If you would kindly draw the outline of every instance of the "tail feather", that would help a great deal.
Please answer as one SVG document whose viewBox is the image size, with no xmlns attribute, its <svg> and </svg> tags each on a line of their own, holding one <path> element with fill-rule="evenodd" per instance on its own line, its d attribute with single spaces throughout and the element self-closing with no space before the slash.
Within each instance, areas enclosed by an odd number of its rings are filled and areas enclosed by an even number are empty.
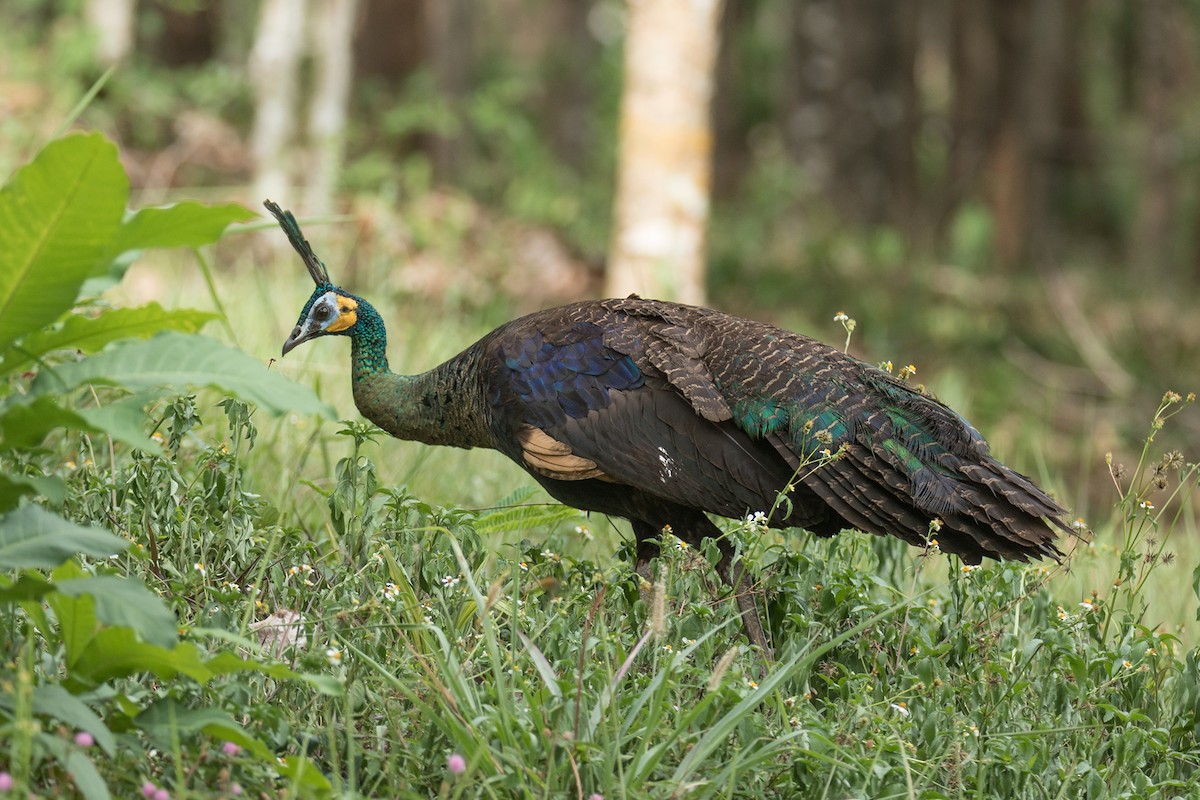
<svg viewBox="0 0 1200 800">
<path fill-rule="evenodd" d="M 984 454 L 980 457 L 962 449 L 957 453 L 925 444 L 919 466 L 913 469 L 915 456 L 901 448 L 870 447 L 862 441 L 847 447 L 837 459 L 813 468 L 802 481 L 850 526 L 877 535 L 892 535 L 919 546 L 935 537 L 943 550 L 960 556 L 968 563 L 978 563 L 985 557 L 1023 561 L 1044 556 L 1059 560 L 1063 555 L 1054 544 L 1056 530 L 1071 532 L 1061 518 L 1067 512 L 1024 477 Z M 796 470 L 802 463 L 785 438 L 772 436 L 772 442 Z"/>
</svg>

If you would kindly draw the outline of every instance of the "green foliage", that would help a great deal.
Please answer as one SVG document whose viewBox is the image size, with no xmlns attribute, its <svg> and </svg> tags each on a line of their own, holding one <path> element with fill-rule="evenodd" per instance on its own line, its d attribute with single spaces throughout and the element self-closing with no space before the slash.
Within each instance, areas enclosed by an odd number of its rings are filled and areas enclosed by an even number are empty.
<svg viewBox="0 0 1200 800">
<path fill-rule="evenodd" d="M 267 657 L 251 657 L 179 639 L 178 612 L 155 591 L 164 573 L 130 574 L 130 535 L 128 508 L 107 506 L 104 515 L 89 515 L 97 489 L 94 471 L 60 455 L 60 447 L 93 448 L 93 435 L 106 444 L 111 463 L 129 462 L 132 480 L 146 476 L 135 465 L 164 463 L 162 446 L 147 434 L 146 405 L 161 403 L 164 392 L 214 384 L 278 412 L 325 413 L 325 409 L 308 390 L 287 381 L 244 354 L 195 333 L 213 314 L 165 310 L 156 304 L 127 309 L 111 309 L 91 294 L 119 277 L 140 248 L 200 246 L 217 240 L 231 222 L 253 218 L 242 206 L 184 204 L 125 215 L 129 184 L 111 143 L 95 134 L 69 136 L 51 143 L 0 190 L 0 488 L 0 602 L 0 651 L 5 665 L 0 734 L 9 744 L 6 770 L 21 790 L 35 785 L 58 795 L 69 786 L 87 798 L 107 798 L 115 784 L 106 770 L 127 761 L 139 734 L 177 751 L 181 734 L 218 735 L 270 762 L 270 751 L 225 714 L 193 695 L 185 708 L 170 711 L 170 736 L 163 740 L 163 708 L 197 688 L 231 676 L 254 676 L 263 681 L 303 682 L 319 693 L 340 692 L 338 684 L 298 672 Z M 303 790 L 321 792 L 328 783 L 302 759 L 272 771 Z M 193 419 L 186 403 L 168 405 L 173 435 L 167 444 L 176 454 Z M 253 445 L 248 405 L 229 399 L 224 404 L 233 431 Z M 149 674 L 172 689 L 148 692 L 137 678 Z M 235 504 L 225 501 L 219 511 L 231 530 Z M 64 517 L 28 500 L 37 497 L 66 511 Z M 118 794 L 131 797 L 137 788 L 131 783 Z M 229 495 L 246 498 L 233 481 Z M 110 501 L 120 496 L 111 480 Z"/>
<path fill-rule="evenodd" d="M 98 557 L 103 557 L 125 549 L 129 543 L 105 530 L 77 525 L 37 506 L 30 505 L 12 511 L 0 518 L 0 569 L 53 568 L 76 554 Z"/>
<path fill-rule="evenodd" d="M 107 310 L 97 316 L 71 315 L 65 318 L 60 326 L 41 329 L 23 337 L 20 348 L 11 349 L 0 364 L 0 371 L 12 372 L 29 367 L 40 357 L 54 351 L 71 349 L 86 354 L 93 353 L 114 342 L 129 338 L 139 338 L 152 336 L 167 330 L 195 333 L 207 322 L 215 318 L 214 314 L 186 309 L 167 311 L 158 304 L 152 302 L 136 308 L 115 308 Z"/>
<path fill-rule="evenodd" d="M 129 182 L 116 157 L 116 147 L 97 134 L 68 137 L 48 145 L 33 162 L 19 171 L 0 191 L 0 251 L 0 349 L 7 349 L 17 339 L 53 322 L 75 304 L 81 284 L 100 263 L 119 231 Z"/>
<path fill-rule="evenodd" d="M 1140 496 L 1165 475 L 1167 494 L 1195 493 L 1198 469 L 1175 458 L 1155 459 L 1121 503 L 1135 507 L 1128 532 L 1137 570 L 1108 596 L 1067 601 L 1055 595 L 1054 572 L 1044 564 L 968 567 L 897 543 L 850 534 L 827 541 L 777 541 L 753 518 L 727 527 L 749 566 L 762 570 L 761 598 L 781 659 L 768 667 L 740 645 L 736 609 L 714 585 L 708 560 L 673 537 L 665 538 L 655 584 L 641 587 L 625 562 L 603 567 L 579 556 L 579 536 L 553 518 L 541 533 L 513 509 L 536 509 L 530 489 L 516 490 L 484 512 L 434 506 L 381 485 L 366 452 L 374 430 L 353 422 L 340 432 L 351 447 L 325 497 L 332 522 L 306 534 L 277 525 L 272 507 L 249 493 L 253 476 L 239 473 L 259 436 L 244 404 L 226 403 L 225 445 L 203 444 L 208 430 L 185 397 L 163 415 L 167 454 L 143 456 L 113 474 L 79 469 L 70 480 L 71 505 L 86 517 L 104 518 L 120 507 L 137 520 L 134 553 L 155 550 L 149 531 L 174 545 L 124 563 L 132 573 L 167 576 L 183 626 L 233 640 L 255 630 L 246 620 L 300 607 L 305 641 L 283 646 L 309 675 L 281 691 L 260 680 L 272 671 L 222 672 L 231 656 L 205 657 L 191 641 L 175 647 L 184 654 L 153 669 L 171 697 L 159 697 L 133 718 L 140 736 L 163 751 L 179 741 L 225 740 L 242 748 L 235 758 L 181 745 L 175 773 L 139 756 L 133 769 L 178 792 L 199 791 L 216 771 L 254 793 L 279 786 L 278 756 L 305 767 L 295 793 L 391 797 L 672 797 L 767 797 L 1186 796 L 1200 771 L 1200 660 L 1171 634 L 1142 625 L 1148 574 L 1162 559 L 1148 559 Z M 180 700 L 186 676 L 217 702 L 200 708 Z M 492 536 L 531 535 L 540 538 L 489 552 L 479 530 Z M 116 763 L 97 770 L 114 787 L 129 786 Z M 1170 395 L 1154 418 L 1157 429 L 1180 404 Z M 462 756 L 463 773 L 448 769 L 450 755 Z M 1173 527 L 1169 516 L 1157 521 L 1159 536 Z"/>
<path fill-rule="evenodd" d="M 71 390 L 85 384 L 116 384 L 135 391 L 164 387 L 180 392 L 190 386 L 212 386 L 233 393 L 275 413 L 290 411 L 308 414 L 330 414 L 329 409 L 313 395 L 277 373 L 265 369 L 260 361 L 211 339 L 166 331 L 151 340 L 125 343 L 86 359 L 61 365 L 51 371 L 42 372 L 31 386 L 27 398 L 36 398 Z"/>
<path fill-rule="evenodd" d="M 296 386 L 264 368 L 260 362 L 194 333 L 213 315 L 190 311 L 166 311 L 156 304 L 130 309 L 108 309 L 84 293 L 88 278 L 120 274 L 135 252 L 144 248 L 202 245 L 216 240 L 230 223 L 254 217 L 239 205 L 202 206 L 192 203 L 139 211 L 124 218 L 129 186 L 113 145 L 98 134 L 77 134 L 52 142 L 0 190 L 0 306 L 0 454 L 36 446 L 48 434 L 58 429 L 107 434 L 117 440 L 144 447 L 154 446 L 138 429 L 136 409 L 127 403 L 98 403 L 92 408 L 70 409 L 60 402 L 62 395 L 86 384 L 110 384 L 138 391 L 212 384 L 259 402 L 274 411 L 326 412 L 307 389 Z M 13 472 L 0 482 L 0 512 L 11 509 L 21 495 L 47 491 L 54 478 Z M 35 365 L 42 369 L 28 391 L 14 392 L 11 378 Z M 124 339 L 152 337 L 162 335 L 102 352 L 97 352 Z M 81 361 L 63 362 L 75 351 L 94 355 Z"/>
</svg>

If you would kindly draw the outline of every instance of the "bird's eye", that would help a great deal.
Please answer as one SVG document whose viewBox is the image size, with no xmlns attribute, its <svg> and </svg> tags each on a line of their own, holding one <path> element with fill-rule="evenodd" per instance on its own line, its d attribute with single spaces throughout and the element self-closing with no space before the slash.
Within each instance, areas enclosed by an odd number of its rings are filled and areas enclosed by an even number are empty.
<svg viewBox="0 0 1200 800">
<path fill-rule="evenodd" d="M 331 311 L 329 307 L 324 305 L 316 307 L 318 308 L 315 311 L 315 317 L 319 320 L 323 320 L 329 317 Z"/>
</svg>

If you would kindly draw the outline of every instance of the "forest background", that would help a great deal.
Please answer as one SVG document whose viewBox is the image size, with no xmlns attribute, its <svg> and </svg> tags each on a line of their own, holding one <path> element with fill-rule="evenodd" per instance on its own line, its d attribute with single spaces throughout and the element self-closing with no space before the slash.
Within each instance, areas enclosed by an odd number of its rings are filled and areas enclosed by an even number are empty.
<svg viewBox="0 0 1200 800">
<path fill-rule="evenodd" d="M 838 312 L 857 320 L 849 350 L 870 363 L 915 364 L 918 380 L 978 426 L 1000 457 L 1050 487 L 1094 532 L 1095 558 L 1117 557 L 1124 527 L 1103 522 L 1124 490 L 1111 465 L 1139 465 L 1147 425 L 1165 392 L 1195 390 L 1200 369 L 1200 2 L 877 0 L 726 0 L 711 7 L 712 88 L 702 270 L 677 292 L 839 344 L 847 340 Z M 52 138 L 90 87 L 102 81 L 75 124 L 117 142 L 135 209 L 185 198 L 258 206 L 266 196 L 296 211 L 336 281 L 373 299 L 390 324 L 394 367 L 426 369 L 518 312 L 625 289 L 605 284 L 613 256 L 628 42 L 636 2 L 531 0 L 226 0 L 7 0 L 0 8 L 0 175 L 10 175 Z M 379 463 L 376 485 L 405 487 L 422 500 L 485 509 L 529 481 L 501 459 L 314 432 L 312 420 L 286 417 L 270 452 L 257 451 L 254 483 L 316 539 L 338 456 L 363 452 Z M 147 253 L 109 297 L 115 305 L 151 299 L 224 313 L 210 331 L 266 362 L 275 356 L 311 286 L 273 228 L 264 236 L 228 235 L 200 266 L 187 253 Z M 1191 571 L 1200 559 L 1200 518 L 1186 495 L 1175 499 L 1174 560 L 1157 563 L 1146 626 L 1197 641 Z M 343 353 L 329 345 L 298 353 L 274 368 L 312 387 L 343 417 L 354 418 Z M 1073 603 L 1108 591 L 1089 555 L 1056 591 Z M 1169 447 L 1193 458 L 1200 447 L 1200 418 L 1184 413 L 1171 422 Z M 620 534 L 608 530 L 579 551 L 604 562 Z"/>
</svg>

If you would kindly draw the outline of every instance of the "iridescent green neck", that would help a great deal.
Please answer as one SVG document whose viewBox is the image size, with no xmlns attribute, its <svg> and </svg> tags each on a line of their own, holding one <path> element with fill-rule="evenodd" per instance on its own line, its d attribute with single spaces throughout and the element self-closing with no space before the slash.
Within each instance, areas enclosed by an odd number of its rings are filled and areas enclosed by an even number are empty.
<svg viewBox="0 0 1200 800">
<path fill-rule="evenodd" d="M 463 447 L 495 447 L 494 437 L 486 427 L 477 375 L 477 354 L 475 347 L 433 369 L 417 375 L 399 375 L 390 371 L 386 355 L 386 329 L 378 313 L 368 302 L 359 299 L 357 323 L 349 334 L 352 340 L 352 385 L 356 406 L 364 416 L 397 438 L 420 441 L 429 444 Z"/>
<path fill-rule="evenodd" d="M 390 374 L 386 353 L 387 335 L 384 322 L 374 307 L 366 301 L 356 297 L 358 301 L 357 314 L 358 318 L 351 334 L 352 344 L 352 376 L 355 386 L 362 380 L 378 374 Z"/>
</svg>

